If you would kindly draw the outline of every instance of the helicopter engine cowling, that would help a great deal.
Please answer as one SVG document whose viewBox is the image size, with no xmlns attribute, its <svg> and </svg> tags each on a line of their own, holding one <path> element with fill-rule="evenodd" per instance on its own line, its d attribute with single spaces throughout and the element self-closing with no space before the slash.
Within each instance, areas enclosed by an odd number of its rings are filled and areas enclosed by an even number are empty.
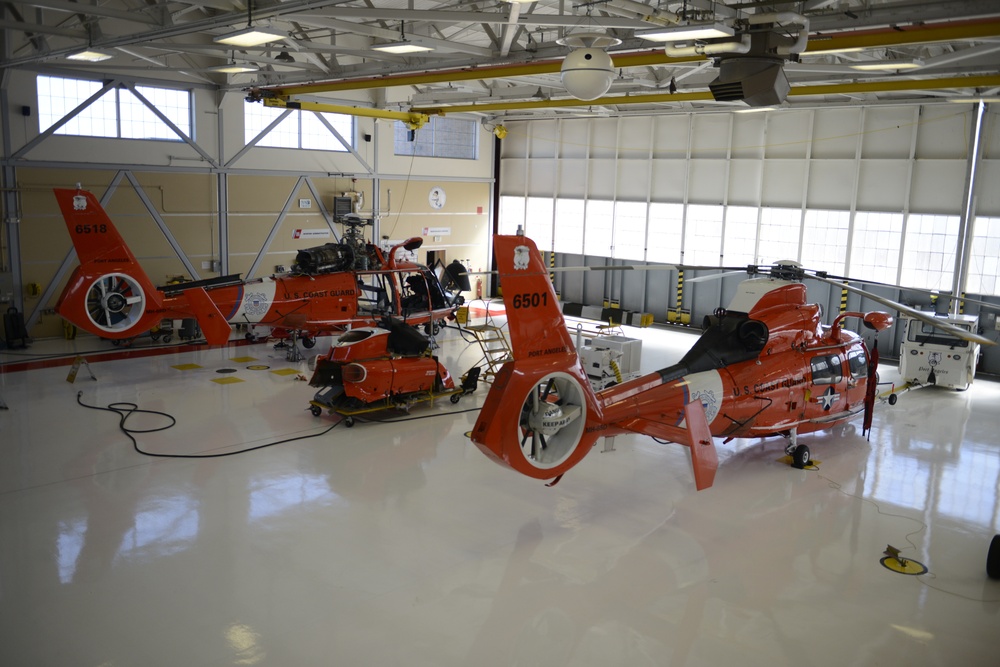
<svg viewBox="0 0 1000 667">
<path fill-rule="evenodd" d="M 579 365 L 543 368 L 538 363 L 516 361 L 505 365 L 497 375 L 471 436 L 474 443 L 492 460 L 532 478 L 544 480 L 558 478 L 575 465 L 589 452 L 602 432 L 598 426 L 600 413 L 588 380 Z"/>
</svg>

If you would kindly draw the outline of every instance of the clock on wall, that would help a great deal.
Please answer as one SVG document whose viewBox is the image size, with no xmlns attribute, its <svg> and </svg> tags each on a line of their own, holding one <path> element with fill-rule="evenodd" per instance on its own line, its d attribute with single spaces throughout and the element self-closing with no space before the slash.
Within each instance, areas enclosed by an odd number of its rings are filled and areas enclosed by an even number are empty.
<svg viewBox="0 0 1000 667">
<path fill-rule="evenodd" d="M 428 196 L 428 200 L 432 208 L 437 209 L 441 209 L 444 207 L 446 200 L 446 194 L 444 189 L 438 185 L 431 188 Z"/>
</svg>

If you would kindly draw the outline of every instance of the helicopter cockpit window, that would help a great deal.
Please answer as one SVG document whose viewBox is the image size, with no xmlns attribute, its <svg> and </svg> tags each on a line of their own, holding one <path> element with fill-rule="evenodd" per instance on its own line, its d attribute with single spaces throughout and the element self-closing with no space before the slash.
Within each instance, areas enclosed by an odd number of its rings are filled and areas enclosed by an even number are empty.
<svg viewBox="0 0 1000 667">
<path fill-rule="evenodd" d="M 843 374 L 841 360 L 838 355 L 825 355 L 815 357 L 810 361 L 812 373 L 812 378 L 813 384 L 836 384 L 842 380 Z"/>
<path fill-rule="evenodd" d="M 852 377 L 857 379 L 867 377 L 868 373 L 868 362 L 864 350 L 854 350 L 848 354 L 848 364 Z"/>
<path fill-rule="evenodd" d="M 386 276 L 381 274 L 370 275 L 359 276 L 358 283 L 359 294 L 358 301 L 358 308 L 360 312 L 375 314 L 387 314 L 393 306 L 394 298 L 394 291 Z"/>
</svg>

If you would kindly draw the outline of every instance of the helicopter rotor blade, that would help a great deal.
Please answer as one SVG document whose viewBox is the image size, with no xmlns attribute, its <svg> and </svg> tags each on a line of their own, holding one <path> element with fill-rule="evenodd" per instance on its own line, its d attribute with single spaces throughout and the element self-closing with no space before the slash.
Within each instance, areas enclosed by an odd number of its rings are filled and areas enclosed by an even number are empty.
<svg viewBox="0 0 1000 667">
<path fill-rule="evenodd" d="M 997 342 L 942 321 L 926 313 L 851 285 L 825 277 L 815 276 L 809 277 L 850 291 L 935 327 L 961 339 L 979 343 L 983 345 L 995 345 Z"/>
<path fill-rule="evenodd" d="M 894 289 L 910 292 L 915 292 L 939 298 L 945 298 L 975 304 L 983 308 L 996 309 L 1000 309 L 1000 304 L 992 303 L 965 296 L 955 296 L 949 292 L 934 289 L 918 288 L 871 280 L 826 274 L 823 276 L 819 276 L 839 281 L 845 281 Z M 811 274 L 809 277 L 818 277 Z"/>
<path fill-rule="evenodd" d="M 745 269 L 740 270 L 726 271 L 722 273 L 706 275 L 702 275 L 685 279 L 685 283 L 699 283 L 722 279 L 732 276 L 739 275 L 748 275 L 748 271 Z"/>
</svg>

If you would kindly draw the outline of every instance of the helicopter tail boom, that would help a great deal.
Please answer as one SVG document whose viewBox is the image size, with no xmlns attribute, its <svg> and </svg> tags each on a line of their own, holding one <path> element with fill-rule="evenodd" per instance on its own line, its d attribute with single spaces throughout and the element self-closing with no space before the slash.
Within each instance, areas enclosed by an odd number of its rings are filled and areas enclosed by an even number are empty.
<svg viewBox="0 0 1000 667">
<path fill-rule="evenodd" d="M 579 360 L 546 269 L 533 241 L 522 236 L 494 236 L 494 248 L 507 314 L 513 357 L 497 374 L 471 435 L 473 442 L 492 460 L 535 479 L 557 479 L 582 459 L 608 426 L 601 421 L 601 412 L 585 372 Z"/>
<path fill-rule="evenodd" d="M 58 301 L 56 310 L 62 317 L 83 329 L 100 337 L 119 340 L 132 338 L 156 327 L 166 318 L 196 317 L 210 344 L 222 344 L 228 340 L 232 328 L 202 286 L 181 291 L 179 296 L 167 296 L 154 285 L 140 265 L 100 203 L 92 193 L 80 189 L 58 189 L 54 191 L 80 263 L 71 276 Z"/>
</svg>

